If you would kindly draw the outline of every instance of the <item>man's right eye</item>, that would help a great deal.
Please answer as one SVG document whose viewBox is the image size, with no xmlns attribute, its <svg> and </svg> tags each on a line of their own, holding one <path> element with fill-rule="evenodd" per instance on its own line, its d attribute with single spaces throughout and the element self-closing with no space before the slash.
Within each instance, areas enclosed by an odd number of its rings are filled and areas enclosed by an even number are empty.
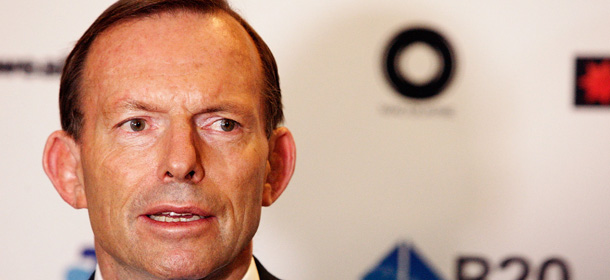
<svg viewBox="0 0 610 280">
<path fill-rule="evenodd" d="M 121 125 L 121 128 L 125 130 L 129 130 L 135 132 L 139 132 L 144 130 L 147 126 L 146 121 L 142 119 L 132 119 L 127 121 Z"/>
</svg>

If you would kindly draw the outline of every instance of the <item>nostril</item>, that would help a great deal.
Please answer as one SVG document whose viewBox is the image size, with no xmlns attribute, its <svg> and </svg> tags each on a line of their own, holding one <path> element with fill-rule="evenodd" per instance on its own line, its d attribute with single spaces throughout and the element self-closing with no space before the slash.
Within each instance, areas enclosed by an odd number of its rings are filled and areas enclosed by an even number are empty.
<svg viewBox="0 0 610 280">
<path fill-rule="evenodd" d="M 166 177 L 167 176 L 171 178 L 174 176 L 168 171 L 166 173 Z"/>
<path fill-rule="evenodd" d="M 194 174 L 195 176 L 195 170 L 194 172 L 193 170 L 189 172 L 185 177 L 185 179 L 189 179 L 193 178 Z"/>
</svg>

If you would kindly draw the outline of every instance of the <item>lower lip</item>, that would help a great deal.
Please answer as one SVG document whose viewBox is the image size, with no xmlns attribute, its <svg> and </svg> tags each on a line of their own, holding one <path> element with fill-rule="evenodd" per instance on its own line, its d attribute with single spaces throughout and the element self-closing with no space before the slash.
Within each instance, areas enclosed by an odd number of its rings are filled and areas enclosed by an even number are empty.
<svg viewBox="0 0 610 280">
<path fill-rule="evenodd" d="M 212 216 L 208 216 L 195 221 L 185 222 L 163 222 L 157 221 L 152 219 L 146 215 L 143 215 L 138 218 L 144 225 L 147 229 L 162 235 L 170 237 L 184 237 L 190 235 L 199 235 L 209 229 L 212 225 L 216 218 Z"/>
</svg>

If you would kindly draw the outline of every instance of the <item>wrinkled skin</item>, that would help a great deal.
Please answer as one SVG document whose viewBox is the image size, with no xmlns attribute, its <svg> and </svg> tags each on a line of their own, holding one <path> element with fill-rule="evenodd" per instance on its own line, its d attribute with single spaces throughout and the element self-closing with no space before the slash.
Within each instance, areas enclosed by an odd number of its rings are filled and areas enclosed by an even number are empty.
<svg viewBox="0 0 610 280">
<path fill-rule="evenodd" d="M 271 205 L 288 182 L 274 173 L 275 162 L 283 162 L 273 154 L 275 140 L 289 133 L 283 128 L 277 129 L 271 137 L 267 137 L 260 92 L 262 88 L 262 69 L 256 48 L 244 29 L 233 19 L 224 13 L 202 14 L 180 12 L 161 14 L 120 23 L 101 34 L 92 45 L 84 71 L 82 108 L 85 116 L 82 138 L 77 144 L 60 131 L 49 138 L 45 152 L 45 170 L 64 199 L 76 208 L 88 208 L 99 262 L 105 279 L 241 279 L 251 261 L 252 249 L 251 240 L 257 229 L 262 206 Z M 152 220 L 150 215 L 171 212 L 197 214 L 202 218 L 193 222 L 165 223 Z M 278 179 L 285 183 L 280 190 L 273 189 Z M 74 166 L 74 177 L 61 171 Z"/>
</svg>

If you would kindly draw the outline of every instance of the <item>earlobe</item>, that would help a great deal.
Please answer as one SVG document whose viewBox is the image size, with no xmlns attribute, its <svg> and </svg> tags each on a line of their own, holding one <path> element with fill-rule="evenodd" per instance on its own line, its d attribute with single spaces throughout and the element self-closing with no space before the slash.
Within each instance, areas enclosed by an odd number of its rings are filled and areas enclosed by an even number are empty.
<svg viewBox="0 0 610 280">
<path fill-rule="evenodd" d="M 79 176 L 80 164 L 80 152 L 77 144 L 72 137 L 68 135 L 65 131 L 56 131 L 51 134 L 47 140 L 43 155 L 43 167 L 47 175 L 50 179 L 56 190 L 63 199 L 74 208 L 87 208 L 86 198 L 83 184 Z"/>
<path fill-rule="evenodd" d="M 275 202 L 286 188 L 294 172 L 296 160 L 296 146 L 292 135 L 288 129 L 284 127 L 275 129 L 269 141 L 269 155 L 268 162 L 270 170 L 267 176 L 266 183 L 264 187 L 262 205 L 265 206 L 269 206 Z"/>
</svg>

